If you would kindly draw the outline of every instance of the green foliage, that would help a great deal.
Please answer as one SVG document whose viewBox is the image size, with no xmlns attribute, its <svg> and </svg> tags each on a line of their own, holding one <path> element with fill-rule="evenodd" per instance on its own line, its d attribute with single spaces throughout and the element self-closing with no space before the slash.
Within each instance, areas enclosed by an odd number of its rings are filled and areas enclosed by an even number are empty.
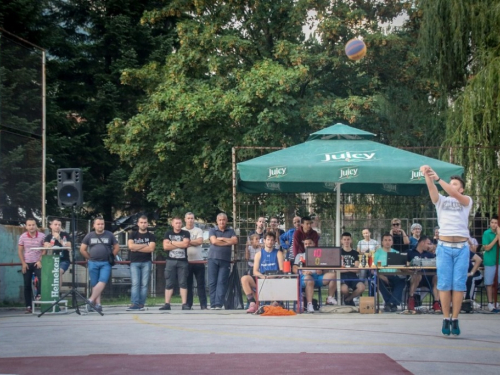
<svg viewBox="0 0 500 375">
<path fill-rule="evenodd" d="M 5 29 L 46 49 L 47 55 L 47 211 L 51 215 L 60 211 L 56 204 L 55 176 L 58 168 L 79 167 L 84 169 L 84 198 L 86 205 L 82 213 L 91 216 L 99 213 L 111 219 L 115 210 L 136 211 L 149 209 L 144 192 L 125 192 L 122 187 L 130 172 L 126 166 L 121 166 L 117 157 L 109 154 L 103 144 L 107 123 L 117 116 L 128 117 L 135 113 L 137 104 L 145 94 L 142 90 L 120 84 L 121 71 L 126 68 L 137 68 L 151 61 L 163 61 L 174 41 L 168 35 L 173 26 L 166 21 L 154 27 L 139 24 L 143 13 L 158 1 L 106 0 L 84 2 L 76 0 L 14 0 L 0 3 L 0 23 Z M 1 124 L 19 134 L 41 126 L 41 89 L 38 80 L 41 76 L 40 55 L 37 64 L 26 54 L 22 56 L 12 48 L 6 50 L 4 37 L 2 43 L 1 78 Z M 2 180 L 2 202 L 9 202 L 17 216 L 19 206 L 26 212 L 26 205 L 12 199 L 23 191 L 25 197 L 38 197 L 38 208 L 41 204 L 41 169 L 37 175 L 37 182 L 29 184 L 30 190 L 18 184 L 29 182 L 24 179 L 30 168 L 21 169 L 27 157 L 19 158 L 23 151 L 12 140 L 9 145 L 3 142 L 1 163 L 12 167 L 3 177 L 10 185 Z M 41 152 L 35 156 L 32 148 L 30 161 L 40 163 Z"/>
<path fill-rule="evenodd" d="M 472 194 L 480 196 L 479 205 L 483 213 L 496 213 L 498 208 L 498 187 L 500 183 L 500 158 L 499 154 L 500 146 L 500 100 L 498 96 L 500 89 L 500 55 L 490 61 L 469 83 L 465 88 L 463 94 L 458 97 L 450 113 L 447 131 L 448 138 L 444 144 L 450 148 L 450 152 L 459 163 L 468 166 L 467 173 L 468 184 Z"/>
<path fill-rule="evenodd" d="M 262 146 L 285 147 L 304 141 L 310 133 L 337 122 L 344 122 L 378 134 L 383 142 L 398 146 L 440 145 L 443 134 L 436 131 L 443 120 L 436 99 L 440 96 L 433 80 L 421 76 L 416 38 L 421 20 L 420 11 L 411 0 L 355 1 L 296 0 L 232 1 L 228 2 L 180 0 L 165 1 L 105 0 L 86 2 L 75 0 L 15 0 L 0 6 L 0 13 L 16 33 L 48 49 L 47 140 L 48 213 L 57 214 L 54 179 L 56 168 L 79 167 L 84 169 L 84 198 L 88 217 L 100 213 L 110 218 L 117 210 L 133 212 L 158 208 L 161 219 L 190 210 L 205 219 L 214 219 L 217 211 L 231 211 L 231 147 L 236 146 Z M 300 203 L 300 197 L 253 196 L 265 214 L 283 213 L 287 218 Z M 351 62 L 344 55 L 344 44 L 353 37 L 363 37 L 368 47 L 368 55 L 360 62 Z M 403 28 L 386 35 L 379 26 L 405 12 L 410 18 Z M 257 156 L 257 151 L 238 150 L 239 160 Z"/>
<path fill-rule="evenodd" d="M 125 68 L 136 68 L 153 61 L 162 61 L 171 49 L 173 41 L 169 34 L 172 26 L 165 22 L 154 27 L 139 24 L 144 11 L 156 5 L 157 1 L 87 1 L 51 1 L 51 6 L 45 9 L 45 15 L 53 27 L 45 29 L 45 40 L 50 58 L 48 62 L 49 102 L 47 113 L 49 127 L 47 144 L 49 163 L 47 176 L 49 181 L 53 180 L 56 168 L 79 167 L 84 168 L 84 199 L 86 203 L 86 215 L 91 216 L 100 214 L 113 219 L 116 210 L 123 212 L 133 212 L 156 209 L 156 205 L 148 205 L 144 190 L 126 191 L 123 186 L 130 173 L 126 165 L 120 165 L 118 158 L 107 151 L 103 140 L 106 135 L 106 124 L 116 117 L 128 118 L 136 113 L 137 103 L 142 100 L 145 92 L 130 85 L 124 86 L 120 84 L 120 75 Z M 55 203 L 55 196 L 50 196 L 49 202 Z M 51 206 L 52 212 L 58 208 Z"/>
<path fill-rule="evenodd" d="M 423 13 L 422 26 L 420 36 L 421 51 L 423 59 L 431 66 L 433 73 L 442 87 L 449 94 L 454 95 L 466 85 L 470 76 L 475 74 L 486 65 L 499 45 L 500 38 L 498 34 L 499 18 L 499 3 L 495 0 L 479 0 L 475 1 L 465 0 L 448 1 L 444 0 L 422 0 L 421 9 Z"/>
<path fill-rule="evenodd" d="M 16 223 L 26 218 L 40 215 L 42 210 L 42 57 L 41 51 L 6 33 L 0 32 L 0 210 L 2 221 L 6 223 Z M 23 11 L 34 9 L 26 5 L 26 1 L 14 1 L 7 4 L 1 3 L 0 8 L 0 26 L 7 27 L 15 31 L 23 32 L 23 26 L 19 22 L 36 23 L 35 17 Z M 17 10 L 21 10 L 20 19 L 13 19 L 12 13 Z"/>
<path fill-rule="evenodd" d="M 441 0 L 433 1 L 422 1 L 422 8 L 424 13 L 421 39 L 426 60 L 432 67 L 434 74 L 438 81 L 445 100 L 452 103 L 448 116 L 444 146 L 450 148 L 443 157 L 452 156 L 454 162 L 466 166 L 467 186 L 471 193 L 479 195 L 478 207 L 483 214 L 496 212 L 498 203 L 498 186 L 500 182 L 499 160 L 500 140 L 500 105 L 498 94 L 500 87 L 500 4 L 494 0 L 467 1 L 461 0 L 450 2 Z"/>
<path fill-rule="evenodd" d="M 234 1 L 230 2 L 177 0 L 146 13 L 143 21 L 153 25 L 167 17 L 177 17 L 178 50 L 167 58 L 165 64 L 149 64 L 140 69 L 127 69 L 122 75 L 122 82 L 148 92 L 148 98 L 140 105 L 138 114 L 130 118 L 117 117 L 108 127 L 107 147 L 133 169 L 127 184 L 129 188 L 140 190 L 150 186 L 148 198 L 170 213 L 179 208 L 192 210 L 202 217 L 214 219 L 218 210 L 231 211 L 231 146 L 263 146 L 286 147 L 305 140 L 308 134 L 338 121 L 347 122 L 382 135 L 385 142 L 412 145 L 416 143 L 436 144 L 435 134 L 427 130 L 432 122 L 426 121 L 434 111 L 428 100 L 430 81 L 419 80 L 414 47 L 414 25 L 398 34 L 382 35 L 378 23 L 390 20 L 403 11 L 406 1 L 356 2 L 338 1 L 333 4 L 326 1 Z M 370 54 L 360 62 L 348 62 L 343 50 L 345 43 L 354 36 L 364 36 Z M 269 195 L 256 198 L 264 206 L 263 213 L 277 213 L 288 201 L 274 201 Z M 252 157 L 256 152 L 240 150 L 238 157 Z M 305 34 L 305 27 L 313 24 L 314 33 Z M 409 114 L 398 119 L 393 113 Z"/>
</svg>

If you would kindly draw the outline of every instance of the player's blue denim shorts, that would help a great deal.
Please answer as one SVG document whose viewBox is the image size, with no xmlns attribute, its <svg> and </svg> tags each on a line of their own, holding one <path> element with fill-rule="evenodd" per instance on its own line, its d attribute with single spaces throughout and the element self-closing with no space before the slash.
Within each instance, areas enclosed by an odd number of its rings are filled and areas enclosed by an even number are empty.
<svg viewBox="0 0 500 375">
<path fill-rule="evenodd" d="M 309 275 L 313 277 L 315 287 L 322 287 L 323 285 L 323 279 L 324 275 L 312 274 L 313 275 Z M 305 283 L 305 276 L 308 276 L 306 275 L 301 275 L 301 284 L 302 288 L 304 288 L 306 284 Z"/>
<path fill-rule="evenodd" d="M 88 269 L 90 280 L 91 286 L 93 287 L 99 282 L 107 283 L 109 279 L 111 272 L 111 266 L 108 261 L 92 261 L 88 260 Z"/>
<path fill-rule="evenodd" d="M 436 263 L 438 280 L 437 289 L 441 291 L 466 291 L 466 284 L 469 261 L 469 246 L 466 241 L 461 248 L 456 246 L 462 246 L 458 244 L 453 244 L 446 242 L 438 241 L 438 245 L 436 251 Z"/>
</svg>

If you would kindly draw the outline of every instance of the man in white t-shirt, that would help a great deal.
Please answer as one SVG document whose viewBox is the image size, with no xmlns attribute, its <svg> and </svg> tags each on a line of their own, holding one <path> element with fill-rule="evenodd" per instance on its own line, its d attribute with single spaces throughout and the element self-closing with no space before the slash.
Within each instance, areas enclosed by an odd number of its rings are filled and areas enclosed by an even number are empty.
<svg viewBox="0 0 500 375">
<path fill-rule="evenodd" d="M 363 240 L 358 241 L 357 248 L 358 253 L 362 254 L 365 253 L 370 252 L 374 252 L 380 247 L 379 243 L 375 239 L 371 239 L 371 233 L 369 229 L 365 227 L 362 231 Z"/>
<path fill-rule="evenodd" d="M 245 258 L 247 262 L 248 266 L 248 270 L 247 270 L 246 274 L 253 276 L 253 270 L 255 254 L 260 251 L 262 247 L 260 245 L 260 238 L 259 234 L 255 233 L 249 236 L 250 240 L 250 245 L 246 248 Z"/>
<path fill-rule="evenodd" d="M 450 183 L 444 182 L 430 166 L 425 165 L 420 167 L 420 171 L 425 177 L 430 197 L 436 208 L 439 227 L 439 238 L 436 250 L 436 263 L 438 282 L 438 287 L 444 318 L 442 328 L 443 335 L 449 336 L 451 332 L 455 336 L 461 335 L 458 320 L 466 285 L 470 253 L 468 241 L 469 237 L 468 221 L 472 203 L 471 197 L 463 195 L 465 184 L 460 176 L 450 176 Z M 441 195 L 436 186 L 437 182 L 449 196 Z M 450 321 L 450 306 L 451 302 L 453 306 L 452 315 Z"/>
<path fill-rule="evenodd" d="M 193 281 L 196 277 L 197 293 L 199 298 L 201 310 L 207 310 L 207 302 L 205 276 L 205 264 L 202 253 L 203 231 L 194 225 L 195 218 L 192 212 L 185 213 L 185 227 L 182 228 L 190 233 L 190 243 L 187 249 L 188 260 L 189 264 L 188 269 L 189 270 L 187 282 L 187 306 L 192 310 L 193 300 Z"/>
<path fill-rule="evenodd" d="M 363 239 L 358 242 L 357 247 L 357 253 L 362 254 L 367 253 L 367 256 L 376 251 L 380 247 L 379 243 L 375 239 L 371 239 L 371 231 L 367 228 L 363 228 L 362 233 Z M 360 271 L 360 279 L 368 279 L 369 275 L 369 270 L 365 269 Z"/>
</svg>

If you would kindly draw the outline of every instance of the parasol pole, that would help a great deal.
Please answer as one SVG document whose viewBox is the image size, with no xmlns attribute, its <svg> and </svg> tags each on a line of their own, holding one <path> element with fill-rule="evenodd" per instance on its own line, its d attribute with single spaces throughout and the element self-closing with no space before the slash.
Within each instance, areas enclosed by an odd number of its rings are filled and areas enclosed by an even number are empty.
<svg viewBox="0 0 500 375">
<path fill-rule="evenodd" d="M 340 226 L 341 228 L 340 219 L 340 203 L 341 187 L 341 183 L 336 183 L 336 214 L 335 235 L 335 246 L 339 247 L 340 245 Z"/>
</svg>

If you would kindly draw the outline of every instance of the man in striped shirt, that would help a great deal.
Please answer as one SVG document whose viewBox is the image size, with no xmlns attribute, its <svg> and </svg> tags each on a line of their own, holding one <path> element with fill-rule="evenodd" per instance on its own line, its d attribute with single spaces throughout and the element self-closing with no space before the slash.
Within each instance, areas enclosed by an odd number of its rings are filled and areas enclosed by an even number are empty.
<svg viewBox="0 0 500 375">
<path fill-rule="evenodd" d="M 32 299 L 33 295 L 32 286 L 32 275 L 35 274 L 38 279 L 37 299 L 39 299 L 41 287 L 41 259 L 42 255 L 45 255 L 46 251 L 32 249 L 43 247 L 45 235 L 38 231 L 37 225 L 35 220 L 29 217 L 26 221 L 26 227 L 27 231 L 20 236 L 18 243 L 18 255 L 22 265 L 22 270 L 24 282 L 24 293 L 26 310 L 26 314 L 32 313 Z"/>
</svg>

